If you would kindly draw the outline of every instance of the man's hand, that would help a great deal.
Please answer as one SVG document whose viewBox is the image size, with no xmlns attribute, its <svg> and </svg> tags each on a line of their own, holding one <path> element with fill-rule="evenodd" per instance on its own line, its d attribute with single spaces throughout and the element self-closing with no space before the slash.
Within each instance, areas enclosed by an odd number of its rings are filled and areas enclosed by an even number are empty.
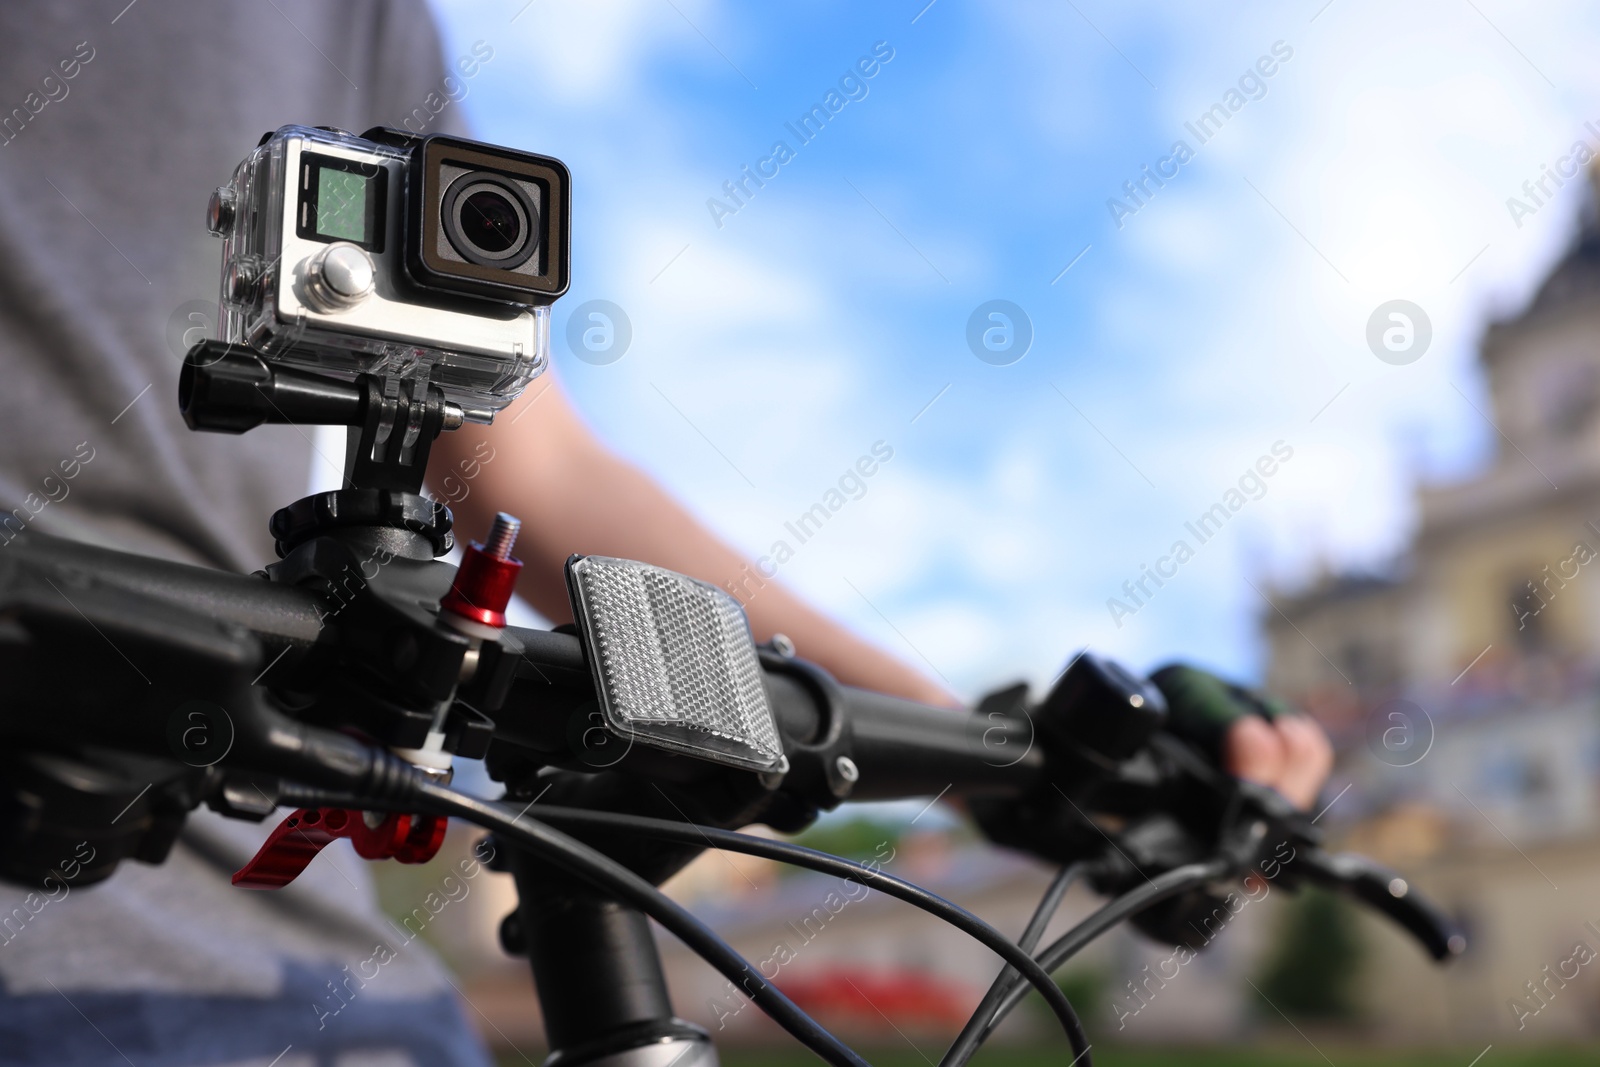
<svg viewBox="0 0 1600 1067">
<path fill-rule="evenodd" d="M 1296 713 L 1274 699 L 1227 682 L 1207 672 L 1183 665 L 1170 665 L 1151 676 L 1168 701 L 1172 731 L 1197 744 L 1224 769 L 1236 777 L 1272 787 L 1304 811 L 1312 806 L 1332 766 L 1332 747 L 1325 733 L 1314 721 Z"/>
</svg>

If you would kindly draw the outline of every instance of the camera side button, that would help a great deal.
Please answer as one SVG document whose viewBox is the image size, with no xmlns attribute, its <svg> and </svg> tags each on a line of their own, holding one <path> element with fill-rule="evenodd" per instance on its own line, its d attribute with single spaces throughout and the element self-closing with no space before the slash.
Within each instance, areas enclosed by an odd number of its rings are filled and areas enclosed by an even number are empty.
<svg viewBox="0 0 1600 1067">
<path fill-rule="evenodd" d="M 256 287 L 259 277 L 258 273 L 252 261 L 246 258 L 237 258 L 227 264 L 224 275 L 224 290 L 226 302 L 236 306 L 246 306 L 252 302 L 256 294 Z"/>
<path fill-rule="evenodd" d="M 360 302 L 374 291 L 375 270 L 371 258 L 364 249 L 350 242 L 338 242 L 327 246 L 318 252 L 306 266 L 306 293 L 309 300 L 318 310 L 329 312 L 350 307 Z"/>
<path fill-rule="evenodd" d="M 213 191 L 207 208 L 207 230 L 215 237 L 226 237 L 232 226 L 236 214 L 237 194 L 231 186 L 220 186 Z"/>
</svg>

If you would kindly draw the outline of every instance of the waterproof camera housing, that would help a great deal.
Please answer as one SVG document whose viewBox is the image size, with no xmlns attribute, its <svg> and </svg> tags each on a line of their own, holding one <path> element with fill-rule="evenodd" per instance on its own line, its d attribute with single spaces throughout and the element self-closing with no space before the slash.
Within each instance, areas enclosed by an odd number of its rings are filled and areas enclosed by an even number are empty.
<svg viewBox="0 0 1600 1067">
<path fill-rule="evenodd" d="M 570 175 L 559 160 L 442 135 L 419 136 L 379 127 L 358 137 L 340 130 L 290 125 L 267 134 L 211 199 L 207 228 L 224 241 L 218 339 L 253 350 L 268 361 L 350 380 L 361 375 L 432 382 L 470 421 L 488 422 L 548 365 L 550 304 L 569 287 Z"/>
</svg>

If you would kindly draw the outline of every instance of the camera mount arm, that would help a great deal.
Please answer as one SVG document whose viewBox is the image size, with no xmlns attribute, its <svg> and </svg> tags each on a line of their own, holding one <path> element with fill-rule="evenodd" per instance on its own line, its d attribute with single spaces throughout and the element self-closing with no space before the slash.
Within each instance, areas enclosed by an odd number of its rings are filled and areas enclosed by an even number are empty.
<svg viewBox="0 0 1600 1067">
<path fill-rule="evenodd" d="M 208 339 L 189 349 L 179 378 L 179 405 L 186 424 L 193 430 L 239 434 L 266 423 L 301 425 L 341 425 L 349 427 L 342 488 L 304 498 L 276 512 L 268 523 L 280 555 L 286 557 L 301 544 L 340 527 L 400 529 L 416 536 L 402 538 L 405 555 L 428 560 L 453 548 L 449 508 L 420 496 L 428 458 L 437 435 L 464 424 L 462 409 L 427 380 L 383 378 L 364 374 L 352 382 L 287 368 L 270 362 L 248 348 Z"/>
<path fill-rule="evenodd" d="M 419 492 L 432 444 L 441 431 L 459 428 L 465 420 L 461 406 L 444 398 L 443 390 L 423 379 L 401 379 L 362 375 L 352 382 L 275 365 L 251 350 L 215 339 L 198 342 L 187 354 L 180 377 L 179 407 L 187 425 L 193 430 L 240 434 L 265 423 L 304 425 L 342 425 L 351 428 L 344 473 L 347 487 Z"/>
</svg>

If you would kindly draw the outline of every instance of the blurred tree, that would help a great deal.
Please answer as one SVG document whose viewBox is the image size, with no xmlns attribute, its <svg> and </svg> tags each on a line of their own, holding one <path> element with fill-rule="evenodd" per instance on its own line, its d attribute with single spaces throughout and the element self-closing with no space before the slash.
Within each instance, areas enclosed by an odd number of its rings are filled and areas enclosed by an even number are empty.
<svg viewBox="0 0 1600 1067">
<path fill-rule="evenodd" d="M 1258 984 L 1271 1005 L 1261 1005 L 1261 1011 L 1276 1018 L 1273 1006 L 1292 1018 L 1320 1020 L 1348 1019 L 1356 1016 L 1355 986 L 1364 952 L 1351 905 L 1332 893 L 1308 887 L 1291 900 L 1282 917 L 1279 935 Z"/>
<path fill-rule="evenodd" d="M 1112 982 L 1112 974 L 1104 968 L 1081 965 L 1054 975 L 1056 984 L 1066 996 L 1091 1035 L 1104 1024 L 1106 1018 L 1102 1014 L 1110 1000 L 1109 994 Z M 1059 1039 L 1059 1026 L 1052 1011 L 1041 996 L 1036 991 L 1030 992 L 1025 1003 L 1047 1035 L 1046 1042 Z M 1012 1050 L 1008 1049 L 1003 1062 L 1013 1063 Z M 980 1054 L 974 1061 L 982 1064 L 989 1058 Z"/>
<path fill-rule="evenodd" d="M 794 839 L 795 843 L 809 848 L 855 860 L 884 862 L 896 849 L 905 828 L 897 823 L 860 816 L 853 816 L 848 818 L 829 820 L 813 825 Z M 786 872 L 797 870 L 785 868 Z"/>
<path fill-rule="evenodd" d="M 1081 967 L 1055 976 L 1056 983 L 1074 1007 L 1081 1019 L 1100 1021 L 1102 1010 L 1109 1000 L 1107 994 L 1110 988 L 1110 975 L 1102 969 Z M 1034 997 L 1040 1010 L 1049 1013 L 1049 1009 L 1042 997 L 1035 993 Z M 1049 1016 L 1053 1022 L 1054 1017 L 1052 1012 Z"/>
</svg>

